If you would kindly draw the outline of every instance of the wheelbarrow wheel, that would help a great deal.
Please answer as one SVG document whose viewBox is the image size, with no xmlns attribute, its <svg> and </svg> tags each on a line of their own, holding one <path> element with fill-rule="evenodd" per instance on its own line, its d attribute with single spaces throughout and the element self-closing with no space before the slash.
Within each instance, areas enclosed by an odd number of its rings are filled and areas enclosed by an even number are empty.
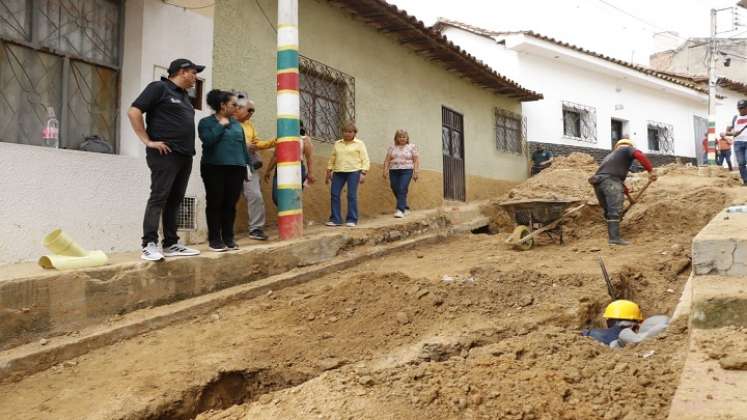
<svg viewBox="0 0 747 420">
<path fill-rule="evenodd" d="M 511 237 L 515 239 L 514 240 L 513 247 L 518 250 L 526 251 L 532 248 L 534 244 L 534 238 L 529 238 L 526 240 L 522 240 L 531 233 L 528 227 L 524 225 L 518 225 L 514 230 Z"/>
</svg>

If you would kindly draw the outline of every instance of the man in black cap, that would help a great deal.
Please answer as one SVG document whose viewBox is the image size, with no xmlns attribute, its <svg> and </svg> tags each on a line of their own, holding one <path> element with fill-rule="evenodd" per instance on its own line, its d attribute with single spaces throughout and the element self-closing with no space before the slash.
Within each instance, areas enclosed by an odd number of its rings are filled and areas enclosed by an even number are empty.
<svg viewBox="0 0 747 420">
<path fill-rule="evenodd" d="M 198 73 L 204 70 L 205 66 L 197 65 L 187 59 L 177 59 L 170 63 L 167 78 L 150 83 L 132 104 L 127 114 L 133 129 L 146 148 L 146 160 L 151 172 L 151 191 L 144 215 L 142 245 L 143 250 L 141 258 L 151 261 L 159 261 L 165 257 L 198 255 L 199 251 L 178 244 L 177 227 L 177 213 L 185 194 L 192 167 L 192 160 L 195 153 L 195 134 L 194 111 L 187 90 L 194 87 Z M 163 234 L 162 251 L 158 247 L 158 230 L 160 217 L 163 221 Z M 145 124 L 142 118 L 145 113 Z"/>
</svg>

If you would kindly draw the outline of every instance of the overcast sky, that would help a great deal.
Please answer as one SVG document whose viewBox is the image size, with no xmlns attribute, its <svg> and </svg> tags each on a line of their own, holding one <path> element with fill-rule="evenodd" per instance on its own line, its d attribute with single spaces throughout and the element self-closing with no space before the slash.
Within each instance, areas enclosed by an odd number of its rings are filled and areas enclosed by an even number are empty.
<svg viewBox="0 0 747 420">
<path fill-rule="evenodd" d="M 423 20 L 428 25 L 434 24 L 438 17 L 446 17 L 489 29 L 500 30 L 531 30 L 622 59 L 647 64 L 649 55 L 657 49 L 654 42 L 654 34 L 669 31 L 677 32 L 679 37 L 666 37 L 676 44 L 689 37 L 704 37 L 709 35 L 710 8 L 727 8 L 735 5 L 737 0 L 512 0 L 387 0 Z M 719 31 L 726 31 L 732 28 L 732 12 L 726 11 L 719 13 Z M 736 36 L 747 37 L 747 26 L 741 26 L 735 31 L 721 34 L 722 37 Z M 741 23 L 747 25 L 747 10 L 739 8 Z"/>
</svg>

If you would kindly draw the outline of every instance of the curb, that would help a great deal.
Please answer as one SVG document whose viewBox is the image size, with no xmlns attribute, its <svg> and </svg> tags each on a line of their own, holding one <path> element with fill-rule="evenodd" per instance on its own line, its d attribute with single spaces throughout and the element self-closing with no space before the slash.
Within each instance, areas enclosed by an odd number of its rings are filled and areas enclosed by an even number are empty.
<svg viewBox="0 0 747 420">
<path fill-rule="evenodd" d="M 252 299 L 264 294 L 307 282 L 324 275 L 349 268 L 371 259 L 384 256 L 398 251 L 411 249 L 417 246 L 440 242 L 450 236 L 466 233 L 488 225 L 489 221 L 488 217 L 479 217 L 470 221 L 418 237 L 376 246 L 362 252 L 352 251 L 349 255 L 308 267 L 294 269 L 285 273 L 163 306 L 134 312 L 126 315 L 124 319 L 113 323 L 110 327 L 102 329 L 101 325 L 90 327 L 90 331 L 75 337 L 65 336 L 53 338 L 42 348 L 39 343 L 31 343 L 14 348 L 0 354 L 0 384 L 18 381 L 24 377 L 47 369 L 55 365 L 87 353 L 93 350 L 151 331 L 166 327 L 171 324 L 205 314 L 236 301 Z"/>
</svg>

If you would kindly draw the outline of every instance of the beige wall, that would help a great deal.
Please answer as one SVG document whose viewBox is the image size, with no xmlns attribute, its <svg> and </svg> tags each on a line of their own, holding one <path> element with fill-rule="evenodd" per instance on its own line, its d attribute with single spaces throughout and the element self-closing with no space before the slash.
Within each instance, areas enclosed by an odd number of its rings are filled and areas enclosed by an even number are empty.
<svg viewBox="0 0 747 420">
<path fill-rule="evenodd" d="M 522 105 L 514 100 L 497 96 L 445 70 L 440 64 L 430 62 L 361 22 L 352 19 L 341 10 L 322 1 L 302 1 L 300 5 L 300 53 L 352 76 L 355 80 L 356 117 L 360 138 L 366 142 L 373 162 L 381 162 L 397 128 L 406 128 L 410 133 L 411 141 L 418 145 L 422 158 L 422 167 L 429 174 L 412 187 L 415 206 L 431 207 L 442 204 L 441 105 L 446 106 L 464 115 L 468 199 L 491 195 L 509 183 L 518 182 L 526 178 L 526 162 L 524 157 L 497 152 L 495 145 L 494 108 L 500 107 L 520 114 Z M 218 3 L 215 13 L 214 82 L 215 87 L 245 90 L 256 100 L 258 112 L 254 119 L 262 135 L 273 136 L 275 129 L 275 34 L 269 23 L 276 25 L 276 1 L 258 0 L 269 19 L 268 23 L 255 1 L 227 0 Z M 388 187 L 380 178 L 380 168 L 374 168 L 371 182 L 361 190 L 361 209 L 365 215 L 392 211 L 393 203 Z M 304 193 L 307 217 L 324 219 L 328 210 L 328 192 L 321 184 Z M 329 152 L 329 144 L 316 144 L 320 164 Z M 318 178 L 322 178 L 323 165 L 317 165 L 314 172 Z"/>
</svg>

